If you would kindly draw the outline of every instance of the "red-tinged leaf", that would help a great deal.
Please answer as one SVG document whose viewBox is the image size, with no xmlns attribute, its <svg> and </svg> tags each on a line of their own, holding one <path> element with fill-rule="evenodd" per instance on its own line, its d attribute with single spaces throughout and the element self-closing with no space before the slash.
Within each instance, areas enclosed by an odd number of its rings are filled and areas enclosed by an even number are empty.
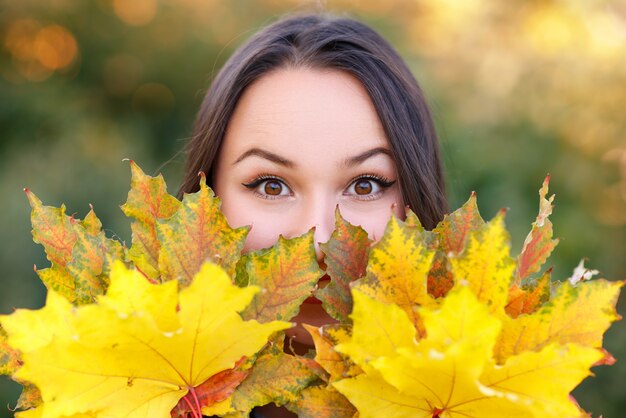
<svg viewBox="0 0 626 418">
<path fill-rule="evenodd" d="M 603 357 L 597 362 L 592 366 L 600 366 L 604 365 L 609 366 L 615 365 L 616 361 L 615 357 L 605 349 L 601 348 L 602 349 L 598 349 L 603 353 Z"/>
<path fill-rule="evenodd" d="M 35 385 L 26 382 L 22 383 L 23 387 L 22 393 L 21 393 L 16 405 L 16 409 L 23 410 L 34 408 L 38 406 L 43 402 L 40 391 Z"/>
<path fill-rule="evenodd" d="M 256 285 L 265 290 L 256 294 L 252 302 L 242 314 L 245 319 L 255 319 L 260 322 L 277 319 L 289 320 L 296 316 L 303 301 L 310 296 L 323 272 L 318 265 L 313 242 L 314 236 L 312 229 L 302 236 L 290 239 L 286 239 L 281 236 L 276 244 L 269 249 L 251 252 L 245 255 L 242 261 L 245 266 L 245 279 L 243 275 L 243 270 L 240 268 L 237 280 L 240 285 Z"/>
<path fill-rule="evenodd" d="M 323 386 L 315 386 L 304 389 L 297 400 L 286 405 L 287 409 L 296 414 L 300 418 L 353 418 L 357 412 L 356 408 L 341 394 L 331 387 Z"/>
<path fill-rule="evenodd" d="M 7 341 L 7 334 L 0 324 L 0 375 L 13 375 L 21 365 L 20 357 L 20 353 L 9 345 Z"/>
<path fill-rule="evenodd" d="M 299 392 L 318 379 L 317 375 L 307 367 L 296 357 L 285 354 L 277 346 L 271 346 L 258 357 L 249 375 L 239 386 L 231 397 L 231 414 L 246 416 L 254 407 L 266 405 L 272 403 L 281 406 L 297 400 L 299 396 Z"/>
<path fill-rule="evenodd" d="M 132 175 L 131 186 L 126 203 L 121 207 L 125 215 L 136 220 L 131 224 L 132 238 L 132 246 L 129 252 L 129 257 L 149 278 L 154 279 L 159 276 L 159 256 L 160 244 L 157 237 L 156 224 L 158 220 L 170 218 L 176 212 L 180 205 L 180 201 L 168 194 L 165 182 L 162 176 L 152 177 L 145 174 L 138 165 L 130 161 Z"/>
<path fill-rule="evenodd" d="M 197 193 L 184 195 L 182 204 L 171 218 L 157 221 L 157 231 L 158 239 L 161 244 L 159 255 L 159 269 L 164 281 L 176 279 L 183 285 L 187 285 L 205 262 L 210 261 L 223 267 L 231 277 L 234 276 L 236 264 L 240 257 L 249 227 L 245 227 L 234 229 L 230 228 L 225 217 L 220 211 L 220 201 L 206 184 L 206 178 L 202 173 L 200 183 L 200 189 Z"/>
<path fill-rule="evenodd" d="M 349 283 L 364 276 L 366 271 L 370 243 L 367 232 L 360 227 L 352 225 L 343 219 L 337 209 L 335 216 L 335 229 L 328 242 L 320 244 L 321 249 L 324 254 L 324 261 L 327 266 L 326 270 L 331 282 L 325 287 L 316 291 L 315 296 L 322 301 L 325 311 L 334 318 L 340 321 L 346 321 L 352 308 L 352 300 Z"/>
<path fill-rule="evenodd" d="M 457 254 L 463 251 L 467 237 L 471 231 L 479 230 L 485 223 L 479 213 L 476 201 L 476 195 L 473 191 L 468 201 L 462 207 L 450 214 L 446 215 L 433 231 L 439 237 L 440 247 L 446 254 L 451 252 Z"/>
<path fill-rule="evenodd" d="M 445 296 L 454 284 L 454 277 L 448 266 L 448 261 L 446 255 L 441 251 L 436 251 L 431 268 L 428 274 L 428 293 L 435 298 L 439 298 Z"/>
<path fill-rule="evenodd" d="M 509 288 L 508 300 L 505 309 L 506 313 L 513 318 L 515 318 L 522 314 L 529 314 L 534 312 L 550 299 L 551 287 L 551 268 L 539 279 L 530 285 L 524 286 L 520 286 L 515 283 Z"/>
<path fill-rule="evenodd" d="M 552 239 L 553 233 L 552 223 L 548 218 L 552 212 L 554 195 L 546 199 L 550 177 L 549 174 L 545 179 L 542 187 L 539 192 L 540 198 L 539 212 L 530 232 L 526 238 L 521 252 L 517 259 L 516 283 L 519 285 L 520 281 L 539 271 L 542 266 L 558 243 L 558 239 Z"/>
<path fill-rule="evenodd" d="M 178 403 L 171 413 L 171 418 L 186 418 L 192 416 L 194 412 L 203 407 L 210 406 L 227 399 L 236 389 L 239 384 L 247 377 L 250 372 L 250 368 L 245 368 L 244 357 L 231 369 L 225 370 L 212 376 L 204 383 L 190 390 Z M 192 410 L 191 405 L 195 406 Z"/>
</svg>

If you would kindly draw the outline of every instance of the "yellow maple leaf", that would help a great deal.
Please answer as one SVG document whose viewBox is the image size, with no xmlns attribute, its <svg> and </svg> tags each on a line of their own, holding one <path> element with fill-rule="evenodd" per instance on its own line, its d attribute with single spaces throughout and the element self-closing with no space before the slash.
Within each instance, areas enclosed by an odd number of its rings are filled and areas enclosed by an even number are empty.
<svg viewBox="0 0 626 418">
<path fill-rule="evenodd" d="M 610 281 L 601 279 L 590 281 L 582 282 L 575 286 L 567 281 L 559 284 L 549 301 L 532 314 L 522 315 L 515 318 L 505 317 L 503 331 L 500 335 L 494 349 L 497 360 L 502 362 L 512 355 L 519 354 L 525 351 L 537 351 L 552 343 L 566 344 L 571 343 L 576 343 L 595 348 L 601 348 L 604 333 L 612 322 L 620 318 L 614 308 L 620 292 L 620 288 L 624 285 L 624 281 Z"/>
<path fill-rule="evenodd" d="M 393 216 L 387 225 L 384 236 L 372 247 L 365 277 L 354 282 L 354 286 L 358 288 L 361 292 L 381 301 L 395 304 L 404 310 L 418 330 L 420 336 L 424 334 L 420 318 L 415 309 L 417 305 L 431 305 L 435 303 L 434 299 L 427 291 L 428 275 L 435 253 L 427 248 L 419 228 L 413 225 L 403 223 Z"/>
<path fill-rule="evenodd" d="M 428 336 L 418 341 L 414 340 L 415 330 L 409 331 L 406 325 L 412 322 L 397 306 L 385 304 L 354 291 L 355 310 L 352 341 L 335 346 L 336 350 L 351 357 L 365 372 L 354 378 L 336 381 L 332 385 L 353 403 L 362 417 L 498 417 L 505 416 L 528 417 L 559 417 L 578 416 L 582 413 L 567 395 L 589 373 L 589 369 L 603 354 L 598 350 L 573 344 L 563 346 L 554 344 L 536 352 L 525 353 L 509 358 L 505 364 L 497 364 L 493 357 L 493 350 L 502 327 L 502 318 L 490 312 L 490 306 L 480 301 L 468 286 L 458 286 L 446 296 L 440 309 L 425 307 L 419 309 Z M 373 339 L 366 341 L 358 337 L 382 318 L 396 317 L 393 324 L 401 324 L 393 339 Z M 363 351 L 377 355 L 361 355 Z M 406 316 L 402 320 L 397 314 Z"/>
<path fill-rule="evenodd" d="M 80 414 L 92 414 L 100 416 L 166 417 L 181 399 L 217 373 L 232 368 L 241 357 L 254 355 L 275 332 L 291 327 L 290 323 L 278 321 L 261 324 L 255 321 L 243 321 L 239 314 L 250 302 L 259 289 L 255 287 L 239 288 L 233 285 L 225 271 L 214 264 L 205 264 L 188 288 L 178 291 L 178 282 L 172 281 L 158 285 L 150 284 L 143 275 L 118 263 L 111 272 L 111 284 L 107 294 L 99 298 L 96 304 L 73 307 L 60 296 L 50 291 L 46 307 L 37 311 L 18 310 L 14 314 L 0 317 L 3 326 L 7 332 L 9 344 L 22 352 L 23 365 L 14 377 L 36 384 L 40 390 L 44 403 L 39 407 L 42 418 Z"/>
<path fill-rule="evenodd" d="M 507 300 L 508 290 L 512 280 L 516 262 L 510 256 L 509 235 L 504 226 L 504 214 L 502 210 L 496 217 L 483 226 L 469 234 L 469 240 L 463 253 L 457 256 L 450 257 L 450 262 L 456 283 L 466 283 L 474 292 L 480 301 L 490 306 L 490 312 L 497 314 L 504 315 L 504 310 Z"/>
</svg>

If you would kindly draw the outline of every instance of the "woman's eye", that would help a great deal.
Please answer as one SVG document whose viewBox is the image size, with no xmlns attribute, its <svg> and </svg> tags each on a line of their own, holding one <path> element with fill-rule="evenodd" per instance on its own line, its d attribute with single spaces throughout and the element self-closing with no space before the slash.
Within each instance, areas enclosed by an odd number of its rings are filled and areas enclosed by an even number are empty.
<svg viewBox="0 0 626 418">
<path fill-rule="evenodd" d="M 261 197 L 268 198 L 276 198 L 282 196 L 287 196 L 291 195 L 291 191 L 287 185 L 283 181 L 276 178 L 270 178 L 262 177 L 256 179 L 249 183 L 243 183 L 244 186 L 252 190 Z"/>
<path fill-rule="evenodd" d="M 360 179 L 354 183 L 354 190 L 355 194 L 360 195 L 367 195 L 378 191 L 379 186 L 372 181 L 367 179 Z"/>
<path fill-rule="evenodd" d="M 273 196 L 278 196 L 282 194 L 283 192 L 283 187 L 282 183 L 276 180 L 267 180 L 262 183 L 263 185 L 263 190 L 265 194 Z"/>
<path fill-rule="evenodd" d="M 375 197 L 381 193 L 387 188 L 391 186 L 396 181 L 390 181 L 384 178 L 370 177 L 361 177 L 352 182 L 344 194 L 354 196 L 358 198 L 370 198 Z"/>
</svg>

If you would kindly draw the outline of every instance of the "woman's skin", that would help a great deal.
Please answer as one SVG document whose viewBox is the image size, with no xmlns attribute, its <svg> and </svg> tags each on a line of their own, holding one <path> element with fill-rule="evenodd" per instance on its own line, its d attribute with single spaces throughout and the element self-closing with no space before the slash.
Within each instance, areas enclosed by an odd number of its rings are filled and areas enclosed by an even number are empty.
<svg viewBox="0 0 626 418">
<path fill-rule="evenodd" d="M 392 211 L 400 218 L 405 214 L 395 164 L 389 153 L 389 146 L 379 119 L 366 91 L 357 79 L 346 73 L 336 70 L 301 68 L 283 68 L 266 74 L 246 89 L 237 106 L 228 126 L 214 173 L 214 190 L 222 200 L 222 210 L 232 227 L 252 225 L 245 244 L 245 251 L 269 247 L 278 240 L 278 236 L 296 237 L 315 227 L 314 241 L 318 262 L 323 266 L 323 257 L 318 244 L 328 240 L 334 228 L 334 215 L 336 206 L 347 221 L 363 228 L 373 240 L 381 238 Z M 319 304 L 304 303 L 294 322 L 320 326 L 332 321 Z M 312 345 L 311 336 L 298 326 L 292 334 L 296 343 Z"/>
<path fill-rule="evenodd" d="M 323 267 L 323 256 L 318 243 L 327 241 L 334 229 L 334 214 L 337 207 L 346 220 L 365 229 L 372 240 L 380 239 L 392 212 L 399 217 L 404 216 L 404 206 L 397 180 L 398 176 L 381 123 L 365 89 L 355 77 L 341 71 L 304 68 L 283 68 L 266 74 L 245 90 L 229 123 L 214 172 L 214 190 L 222 200 L 222 210 L 232 227 L 252 225 L 245 244 L 245 251 L 269 247 L 277 241 L 279 235 L 290 237 L 299 236 L 315 226 L 315 248 L 318 261 Z M 293 322 L 319 326 L 333 321 L 318 304 L 305 302 Z M 312 345 L 311 336 L 298 325 L 290 334 L 296 344 Z M 268 404 L 262 412 L 271 416 L 296 416 Z"/>
</svg>

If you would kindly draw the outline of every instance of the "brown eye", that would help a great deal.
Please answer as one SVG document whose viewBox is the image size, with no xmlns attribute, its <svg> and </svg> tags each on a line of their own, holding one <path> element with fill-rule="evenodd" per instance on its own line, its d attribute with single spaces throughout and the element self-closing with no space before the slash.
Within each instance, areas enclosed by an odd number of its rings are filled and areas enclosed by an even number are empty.
<svg viewBox="0 0 626 418">
<path fill-rule="evenodd" d="M 281 183 L 277 181 L 273 180 L 270 180 L 265 182 L 264 189 L 265 194 L 273 196 L 277 196 L 281 194 L 283 187 Z"/>
<path fill-rule="evenodd" d="M 361 195 L 366 195 L 371 193 L 373 189 L 373 186 L 370 180 L 359 180 L 355 185 L 355 190 L 356 194 Z"/>
</svg>

